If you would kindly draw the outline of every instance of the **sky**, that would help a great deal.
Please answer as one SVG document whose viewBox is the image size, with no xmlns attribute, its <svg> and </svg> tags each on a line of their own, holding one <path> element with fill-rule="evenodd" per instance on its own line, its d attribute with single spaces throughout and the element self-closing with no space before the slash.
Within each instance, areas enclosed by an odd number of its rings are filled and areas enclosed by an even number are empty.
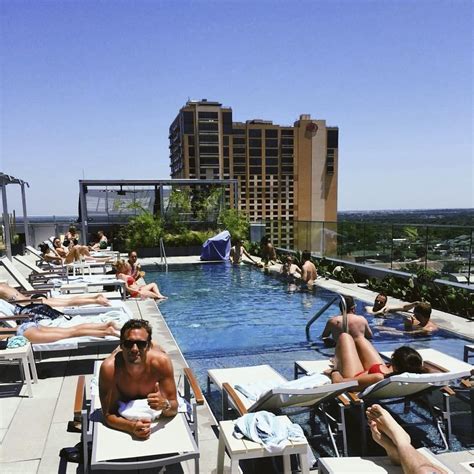
<svg viewBox="0 0 474 474">
<path fill-rule="evenodd" d="M 111 0 L 41 1 L 0 0 L 0 171 L 28 181 L 27 202 L 29 215 L 76 215 L 80 179 L 170 179 L 168 128 L 186 100 L 207 98 L 232 107 L 234 122 L 261 117 L 282 125 L 292 124 L 303 112 L 340 128 L 338 210 L 474 208 L 473 141 L 473 3 L 469 0 L 319 0 L 306 1 L 224 0 L 179 1 Z M 9 210 L 21 215 L 20 186 L 7 186 Z"/>
</svg>

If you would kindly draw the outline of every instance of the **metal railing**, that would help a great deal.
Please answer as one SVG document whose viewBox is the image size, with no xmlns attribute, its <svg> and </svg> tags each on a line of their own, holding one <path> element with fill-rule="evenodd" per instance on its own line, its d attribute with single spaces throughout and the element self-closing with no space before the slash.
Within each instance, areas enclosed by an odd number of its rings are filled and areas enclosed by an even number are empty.
<svg viewBox="0 0 474 474">
<path fill-rule="evenodd" d="M 409 224 L 391 223 L 374 223 L 345 221 L 337 222 L 307 221 L 273 221 L 262 222 L 265 226 L 264 233 L 269 236 L 274 246 L 292 251 L 306 249 L 316 256 L 338 259 L 384 269 L 404 271 L 412 273 L 419 269 L 431 270 L 439 273 L 442 279 L 467 285 L 474 284 L 474 262 L 472 256 L 474 245 L 474 226 Z"/>
<path fill-rule="evenodd" d="M 160 263 L 162 264 L 164 263 L 166 271 L 168 270 L 168 266 L 165 248 L 163 238 L 160 238 Z"/>
<path fill-rule="evenodd" d="M 334 303 L 339 300 L 342 307 L 342 312 L 343 322 L 342 326 L 343 332 L 348 332 L 347 309 L 346 301 L 343 295 L 339 294 L 333 298 L 320 309 L 307 323 L 305 328 L 306 338 L 308 342 L 311 340 L 310 335 L 310 329 L 313 323 Z"/>
</svg>

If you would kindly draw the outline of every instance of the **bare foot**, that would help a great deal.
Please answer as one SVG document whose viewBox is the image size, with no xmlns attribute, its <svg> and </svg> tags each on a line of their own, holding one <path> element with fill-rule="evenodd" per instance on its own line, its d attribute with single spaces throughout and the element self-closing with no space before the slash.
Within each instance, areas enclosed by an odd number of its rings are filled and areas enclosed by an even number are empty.
<svg viewBox="0 0 474 474">
<path fill-rule="evenodd" d="M 396 421 L 389 412 L 377 404 L 375 404 L 368 408 L 366 412 L 369 422 L 374 421 L 379 431 L 387 436 L 393 443 L 397 447 L 404 444 L 411 444 L 411 440 L 408 434 Z"/>
<path fill-rule="evenodd" d="M 158 299 L 168 299 L 168 297 L 161 294 L 159 296 L 158 294 Z"/>
<path fill-rule="evenodd" d="M 98 294 L 96 298 L 97 299 L 97 303 L 103 306 L 111 306 L 111 304 L 109 300 L 102 294 Z"/>
<path fill-rule="evenodd" d="M 391 461 L 395 464 L 399 465 L 400 461 L 397 448 L 388 436 L 383 433 L 379 431 L 376 421 L 373 420 L 368 422 L 369 428 L 370 428 L 373 440 L 382 447 L 384 448 Z"/>
</svg>

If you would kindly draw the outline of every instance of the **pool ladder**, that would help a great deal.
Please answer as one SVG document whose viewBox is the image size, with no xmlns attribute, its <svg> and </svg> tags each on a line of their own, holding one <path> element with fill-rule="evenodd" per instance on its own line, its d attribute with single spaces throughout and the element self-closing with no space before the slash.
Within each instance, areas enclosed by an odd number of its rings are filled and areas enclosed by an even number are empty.
<svg viewBox="0 0 474 474">
<path fill-rule="evenodd" d="M 305 329 L 307 342 L 311 340 L 310 335 L 310 327 L 331 305 L 339 300 L 342 307 L 342 312 L 343 322 L 342 326 L 343 332 L 348 332 L 347 309 L 345 298 L 341 295 L 337 295 L 332 299 L 317 312 L 308 322 Z"/>
<path fill-rule="evenodd" d="M 160 238 L 160 264 L 163 264 L 163 262 L 165 266 L 165 270 L 168 271 L 168 266 L 166 254 L 164 244 L 164 242 L 162 238 Z"/>
</svg>

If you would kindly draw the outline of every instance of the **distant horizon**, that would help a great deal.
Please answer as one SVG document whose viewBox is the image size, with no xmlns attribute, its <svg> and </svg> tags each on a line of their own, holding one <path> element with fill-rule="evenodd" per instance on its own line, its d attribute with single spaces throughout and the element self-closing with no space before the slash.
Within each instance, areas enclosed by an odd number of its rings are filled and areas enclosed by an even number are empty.
<svg viewBox="0 0 474 474">
<path fill-rule="evenodd" d="M 279 0 L 228 0 L 222 3 L 210 0 L 90 2 L 51 0 L 0 1 L 1 56 L 0 67 L 0 171 L 28 182 L 27 203 L 32 215 L 67 215 L 77 211 L 78 179 L 170 179 L 169 127 L 188 98 L 214 100 L 232 108 L 234 121 L 239 122 L 258 117 L 279 124 L 291 124 L 303 113 L 339 128 L 338 176 L 338 208 L 343 209 L 450 209 L 474 207 L 472 32 L 473 0 L 400 0 L 394 1 L 352 0 L 301 0 L 296 4 Z M 21 211 L 20 191 L 8 185 L 9 210 Z"/>
</svg>

